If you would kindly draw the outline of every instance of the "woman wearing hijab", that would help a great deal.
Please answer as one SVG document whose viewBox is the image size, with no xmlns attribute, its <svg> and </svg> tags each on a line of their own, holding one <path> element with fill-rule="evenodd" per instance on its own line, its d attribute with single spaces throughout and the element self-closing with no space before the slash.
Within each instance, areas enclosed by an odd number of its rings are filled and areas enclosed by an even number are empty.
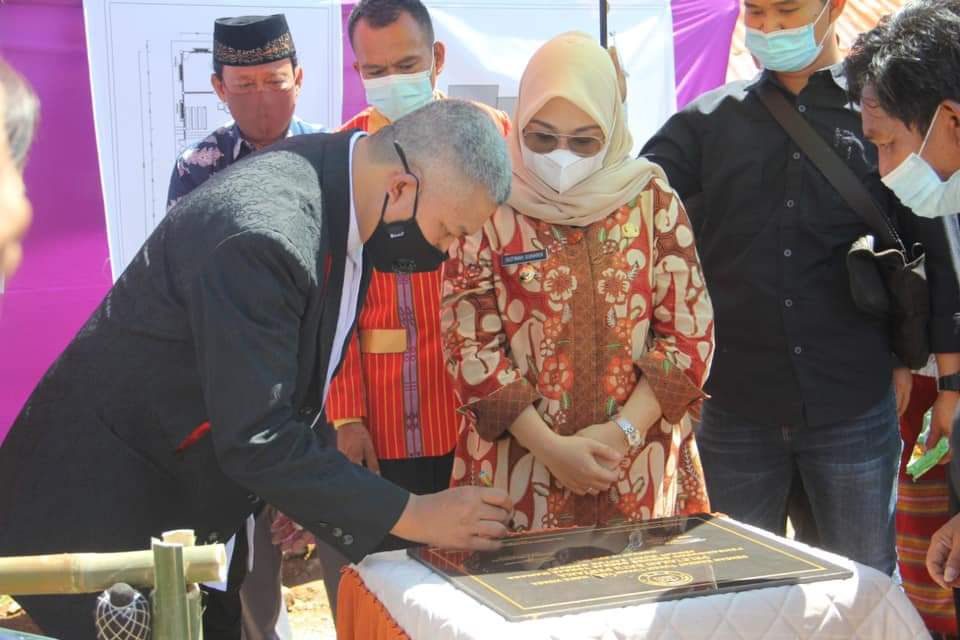
<svg viewBox="0 0 960 640">
<path fill-rule="evenodd" d="M 460 242 L 445 268 L 442 318 L 448 364 L 462 404 L 465 421 L 458 438 L 452 483 L 504 487 L 515 502 L 514 527 L 519 530 L 609 524 L 710 510 L 688 414 L 699 402 L 713 352 L 713 315 L 687 215 L 658 166 L 630 156 L 632 146 L 617 71 L 608 53 L 584 33 L 567 33 L 553 39 L 536 52 L 523 75 L 510 142 L 514 174 L 512 196 L 478 235 Z"/>
</svg>

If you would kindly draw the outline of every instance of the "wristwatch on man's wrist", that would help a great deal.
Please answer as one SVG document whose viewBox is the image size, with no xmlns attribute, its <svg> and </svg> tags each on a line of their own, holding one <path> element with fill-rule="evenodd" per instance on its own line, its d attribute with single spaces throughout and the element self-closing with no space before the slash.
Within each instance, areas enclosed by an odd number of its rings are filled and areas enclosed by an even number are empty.
<svg viewBox="0 0 960 640">
<path fill-rule="evenodd" d="M 644 437 L 628 419 L 621 415 L 617 415 L 610 419 L 624 432 L 624 433 L 631 448 L 643 445 L 645 440 Z"/>
<path fill-rule="evenodd" d="M 947 391 L 960 392 L 960 372 L 938 377 L 938 391 Z"/>
</svg>

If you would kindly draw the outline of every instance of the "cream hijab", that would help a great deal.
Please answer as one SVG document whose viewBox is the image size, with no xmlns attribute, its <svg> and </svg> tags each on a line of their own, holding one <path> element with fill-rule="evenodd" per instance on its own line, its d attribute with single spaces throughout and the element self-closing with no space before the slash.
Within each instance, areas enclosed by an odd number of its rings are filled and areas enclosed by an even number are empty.
<svg viewBox="0 0 960 640">
<path fill-rule="evenodd" d="M 572 226 L 586 226 L 603 219 L 640 193 L 652 177 L 666 178 L 660 167 L 646 160 L 630 158 L 633 142 L 625 121 L 625 112 L 615 67 L 608 53 L 586 33 L 570 32 L 558 36 L 544 44 L 533 56 L 522 76 L 512 132 L 509 140 L 513 172 L 512 191 L 508 204 L 522 214 L 551 223 Z M 607 142 L 606 155 L 601 169 L 564 193 L 557 193 L 525 166 L 522 156 L 523 130 L 542 107 L 553 98 L 565 98 L 588 114 L 600 126 Z"/>
</svg>

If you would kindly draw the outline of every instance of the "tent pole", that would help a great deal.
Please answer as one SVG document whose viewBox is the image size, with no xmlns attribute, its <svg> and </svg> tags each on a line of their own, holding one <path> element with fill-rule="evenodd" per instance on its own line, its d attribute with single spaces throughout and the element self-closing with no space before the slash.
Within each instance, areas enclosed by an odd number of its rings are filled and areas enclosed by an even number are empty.
<svg viewBox="0 0 960 640">
<path fill-rule="evenodd" d="M 599 0 L 600 24 L 600 43 L 602 47 L 607 48 L 608 44 L 608 26 L 607 22 L 609 6 L 607 0 Z"/>
</svg>

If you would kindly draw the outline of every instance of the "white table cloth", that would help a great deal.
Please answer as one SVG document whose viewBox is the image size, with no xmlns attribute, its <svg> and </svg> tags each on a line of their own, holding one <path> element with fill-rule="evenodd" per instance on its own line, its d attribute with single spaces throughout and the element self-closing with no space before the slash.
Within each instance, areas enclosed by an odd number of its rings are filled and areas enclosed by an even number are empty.
<svg viewBox="0 0 960 640">
<path fill-rule="evenodd" d="M 792 640 L 798 638 L 876 640 L 880 639 L 917 640 L 930 638 L 915 608 L 889 576 L 836 555 L 788 540 L 782 541 L 853 571 L 851 578 L 654 603 L 511 623 L 400 551 L 371 555 L 355 567 L 368 590 L 378 598 L 402 629 L 414 640 L 548 639 L 553 640 L 716 640 Z"/>
</svg>

